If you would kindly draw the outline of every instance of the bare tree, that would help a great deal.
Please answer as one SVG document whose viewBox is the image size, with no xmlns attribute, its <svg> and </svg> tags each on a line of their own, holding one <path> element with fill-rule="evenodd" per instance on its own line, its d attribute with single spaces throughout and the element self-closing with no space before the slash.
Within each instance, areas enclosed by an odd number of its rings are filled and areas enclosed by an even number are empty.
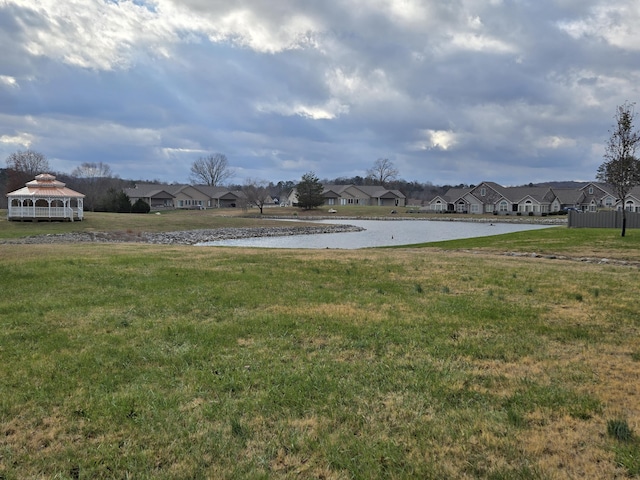
<svg viewBox="0 0 640 480">
<path fill-rule="evenodd" d="M 49 164 L 44 154 L 29 149 L 25 151 L 18 151 L 11 154 L 7 157 L 6 162 L 7 166 L 10 171 L 10 176 L 8 186 L 10 190 L 22 187 L 28 181 L 32 180 L 39 174 L 49 172 Z"/>
<path fill-rule="evenodd" d="M 230 168 L 226 155 L 219 153 L 215 153 L 205 157 L 201 157 L 191 165 L 191 180 L 195 183 L 199 183 L 211 186 L 220 186 L 225 181 L 234 175 L 234 171 Z"/>
<path fill-rule="evenodd" d="M 596 178 L 600 181 L 610 184 L 614 189 L 617 196 L 622 205 L 622 227 L 621 236 L 625 237 L 626 229 L 626 218 L 625 201 L 628 194 L 633 187 L 640 184 L 640 161 L 636 156 L 636 151 L 640 143 L 640 132 L 634 128 L 633 122 L 636 116 L 634 109 L 635 104 L 626 102 L 618 108 L 615 116 L 616 124 L 605 147 L 604 162 L 598 169 Z"/>
<path fill-rule="evenodd" d="M 373 181 L 385 187 L 389 182 L 397 179 L 399 172 L 395 167 L 392 161 L 388 159 L 379 158 L 375 162 L 372 168 L 367 171 L 367 176 Z"/>
<path fill-rule="evenodd" d="M 73 170 L 71 174 L 74 177 L 86 179 L 90 181 L 95 181 L 102 178 L 109 178 L 113 176 L 111 168 L 109 165 L 102 162 L 94 163 L 96 162 L 85 162 Z"/>
<path fill-rule="evenodd" d="M 260 214 L 263 215 L 263 208 L 270 196 L 268 185 L 268 182 L 264 180 L 247 179 L 242 189 L 246 196 L 248 204 L 257 206 L 260 210 Z"/>
<path fill-rule="evenodd" d="M 85 209 L 93 211 L 105 198 L 110 188 L 114 188 L 113 179 L 118 177 L 113 175 L 111 168 L 108 164 L 101 162 L 84 162 L 73 170 L 71 174 L 76 180 L 79 190 L 85 194 L 85 199 L 84 203 Z"/>
<path fill-rule="evenodd" d="M 11 154 L 7 157 L 6 162 L 8 168 L 28 175 L 32 178 L 41 173 L 47 173 L 49 170 L 49 164 L 47 159 L 42 153 L 31 150 L 27 150 L 25 151 L 18 151 Z"/>
</svg>

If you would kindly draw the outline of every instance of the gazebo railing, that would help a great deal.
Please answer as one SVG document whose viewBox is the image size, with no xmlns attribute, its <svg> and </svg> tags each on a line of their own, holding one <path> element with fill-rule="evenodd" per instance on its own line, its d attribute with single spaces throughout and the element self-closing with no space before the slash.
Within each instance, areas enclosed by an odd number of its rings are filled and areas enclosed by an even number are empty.
<svg viewBox="0 0 640 480">
<path fill-rule="evenodd" d="M 65 207 L 45 207 L 23 206 L 9 206 L 8 215 L 11 218 L 68 218 L 73 219 L 74 217 L 82 219 L 82 212 L 79 208 Z"/>
</svg>

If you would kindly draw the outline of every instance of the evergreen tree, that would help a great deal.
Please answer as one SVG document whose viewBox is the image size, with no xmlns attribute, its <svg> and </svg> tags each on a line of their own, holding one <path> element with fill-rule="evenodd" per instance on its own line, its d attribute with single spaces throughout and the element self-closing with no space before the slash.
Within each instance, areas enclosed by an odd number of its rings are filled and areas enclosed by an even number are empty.
<svg viewBox="0 0 640 480">
<path fill-rule="evenodd" d="M 312 171 L 303 175 L 297 186 L 298 206 L 307 210 L 319 207 L 324 204 L 324 198 L 322 194 L 323 190 L 323 186 L 320 182 L 318 178 Z"/>
<path fill-rule="evenodd" d="M 131 213 L 131 204 L 129 196 L 124 192 L 114 188 L 110 188 L 102 201 L 97 211 L 101 211 L 123 213 Z"/>
</svg>

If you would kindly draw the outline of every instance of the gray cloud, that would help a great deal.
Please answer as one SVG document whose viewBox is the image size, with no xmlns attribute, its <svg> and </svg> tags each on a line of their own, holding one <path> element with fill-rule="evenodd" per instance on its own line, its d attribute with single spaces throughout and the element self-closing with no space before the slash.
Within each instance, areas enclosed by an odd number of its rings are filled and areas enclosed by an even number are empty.
<svg viewBox="0 0 640 480">
<path fill-rule="evenodd" d="M 83 161 L 103 161 L 122 177 L 187 181 L 190 162 L 210 152 L 224 152 L 238 172 L 236 182 L 248 177 L 275 180 L 297 179 L 311 169 L 321 177 L 363 175 L 378 157 L 392 158 L 404 179 L 458 184 L 492 180 L 508 185 L 557 179 L 592 180 L 599 164 L 616 105 L 640 97 L 640 33 L 636 27 L 640 13 L 635 1 L 574 0 L 533 2 L 461 0 L 446 2 L 420 0 L 242 1 L 181 0 L 111 1 L 78 0 L 74 2 L 7 0 L 0 5 L 0 36 L 6 55 L 0 68 L 0 157 L 27 146 L 47 154 L 53 167 L 68 172 Z"/>
</svg>

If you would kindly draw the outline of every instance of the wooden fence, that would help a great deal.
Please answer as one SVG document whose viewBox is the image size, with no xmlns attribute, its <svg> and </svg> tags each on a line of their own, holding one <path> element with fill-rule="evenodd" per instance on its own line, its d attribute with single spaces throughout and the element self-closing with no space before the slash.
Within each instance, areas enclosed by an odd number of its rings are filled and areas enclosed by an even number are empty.
<svg viewBox="0 0 640 480">
<path fill-rule="evenodd" d="M 568 219 L 568 227 L 579 228 L 622 228 L 622 211 L 604 211 L 589 213 L 583 213 L 575 211 L 570 211 Z M 640 228 L 640 213 L 626 211 L 627 223 L 626 228 Z"/>
</svg>

